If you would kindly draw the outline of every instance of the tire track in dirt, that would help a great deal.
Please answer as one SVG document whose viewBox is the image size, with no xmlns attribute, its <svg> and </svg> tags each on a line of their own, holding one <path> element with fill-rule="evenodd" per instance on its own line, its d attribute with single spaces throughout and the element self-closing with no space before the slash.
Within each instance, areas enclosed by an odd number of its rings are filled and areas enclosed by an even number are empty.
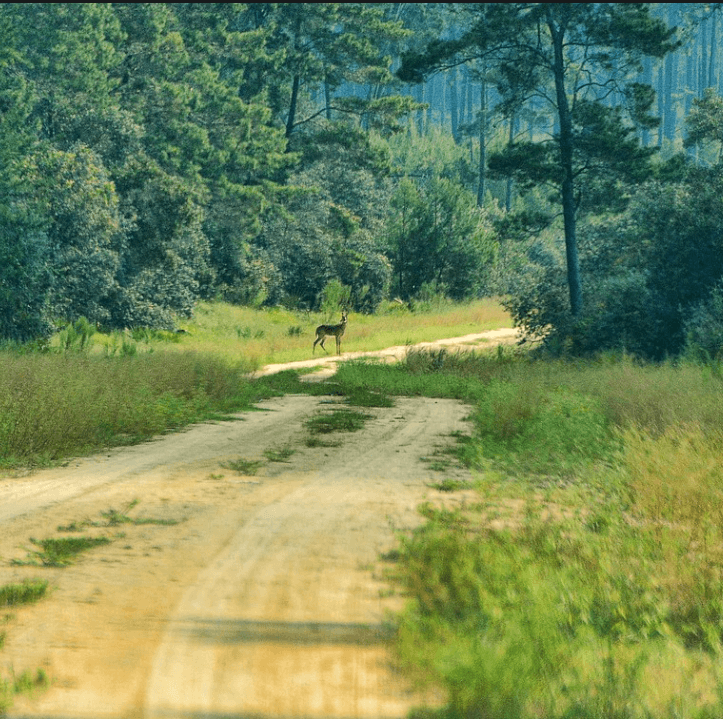
<svg viewBox="0 0 723 719">
<path fill-rule="evenodd" d="M 383 584 L 369 572 L 383 548 L 394 540 L 389 520 L 416 523 L 415 508 L 427 491 L 429 472 L 418 459 L 439 440 L 439 430 L 458 428 L 466 411 L 460 404 L 446 401 L 405 400 L 393 411 L 398 419 L 380 421 L 340 450 L 330 452 L 322 469 L 294 473 L 306 476 L 299 489 L 262 508 L 239 530 L 185 594 L 156 654 L 146 699 L 146 718 L 157 719 L 164 717 L 403 717 L 416 700 L 390 666 L 384 618 Z"/>
<path fill-rule="evenodd" d="M 245 413 L 240 421 L 205 424 L 134 447 L 123 448 L 24 478 L 0 480 L 0 584 L 40 576 L 51 581 L 51 595 L 38 604 L 19 609 L 8 623 L 5 646 L 0 650 L 0 668 L 12 671 L 42 667 L 54 681 L 50 689 L 38 696 L 20 696 L 8 719 L 158 719 L 162 718 L 329 719 L 403 717 L 419 700 L 391 666 L 385 612 L 401 606 L 379 574 L 379 556 L 396 544 L 396 530 L 413 528 L 420 520 L 416 506 L 437 493 L 429 484 L 462 469 L 439 475 L 420 459 L 449 440 L 450 432 L 465 431 L 467 408 L 457 401 L 400 398 L 394 408 L 369 410 L 376 417 L 359 432 L 341 436 L 342 446 L 310 449 L 304 446 L 304 419 L 333 405 L 329 399 L 292 395 L 259 403 L 260 412 Z M 76 565 L 62 570 L 11 565 L 9 560 L 23 556 L 27 538 L 47 536 L 60 524 L 98 516 L 110 507 L 120 508 L 136 498 L 144 516 L 182 519 L 176 526 L 124 526 L 122 538 L 83 557 Z M 232 458 L 262 458 L 264 450 L 288 444 L 298 449 L 286 464 L 269 464 L 255 477 L 236 476 L 221 467 Z"/>
</svg>

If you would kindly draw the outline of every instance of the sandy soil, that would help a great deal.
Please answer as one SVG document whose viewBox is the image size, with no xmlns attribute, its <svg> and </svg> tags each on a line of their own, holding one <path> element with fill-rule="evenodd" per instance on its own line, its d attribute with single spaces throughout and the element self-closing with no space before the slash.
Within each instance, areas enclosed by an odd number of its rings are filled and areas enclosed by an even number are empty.
<svg viewBox="0 0 723 719">
<path fill-rule="evenodd" d="M 239 415 L 238 421 L 205 424 L 134 447 L 115 450 L 24 478 L 0 478 L 0 585 L 36 577 L 50 580 L 50 596 L 0 617 L 0 633 L 7 635 L 0 653 L 0 676 L 43 667 L 53 682 L 49 690 L 17 699 L 9 718 L 85 719 L 90 718 L 216 719 L 401 717 L 421 701 L 392 666 L 385 612 L 401 608 L 402 599 L 389 593 L 380 556 L 396 545 L 396 533 L 418 523 L 417 505 L 441 495 L 431 485 L 444 476 L 467 476 L 464 469 L 451 467 L 440 476 L 424 459 L 449 442 L 452 431 L 465 431 L 466 406 L 449 400 L 399 399 L 394 408 L 368 410 L 375 416 L 360 432 L 337 435 L 339 447 L 307 448 L 305 419 L 334 408 L 337 399 L 289 396 L 259 403 L 259 411 Z M 84 554 L 75 564 L 61 569 L 12 563 L 29 560 L 30 539 L 66 535 L 57 528 L 85 522 L 82 534 L 112 538 L 112 543 Z M 128 513 L 134 518 L 176 520 L 176 524 L 125 524 L 109 527 L 103 514 L 138 501 Z M 262 468 L 250 477 L 224 467 L 237 458 L 264 459 Z M 263 451 L 288 446 L 297 450 L 285 463 L 265 461 Z M 510 340 L 510 332 L 489 337 L 490 344 Z M 331 371 L 324 357 L 320 371 Z"/>
</svg>

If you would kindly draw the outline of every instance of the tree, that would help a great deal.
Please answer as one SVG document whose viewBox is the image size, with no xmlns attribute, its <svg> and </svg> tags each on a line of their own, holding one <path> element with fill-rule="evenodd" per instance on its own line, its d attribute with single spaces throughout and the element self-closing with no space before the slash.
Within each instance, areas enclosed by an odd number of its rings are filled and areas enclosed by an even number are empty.
<svg viewBox="0 0 723 719">
<path fill-rule="evenodd" d="M 368 86 L 388 86 L 394 78 L 389 69 L 392 60 L 383 54 L 383 47 L 392 40 L 399 40 L 408 34 L 399 21 L 384 18 L 384 8 L 371 3 L 254 3 L 247 14 L 256 29 L 268 29 L 267 46 L 270 53 L 283 53 L 284 61 L 277 74 L 270 79 L 269 93 L 272 103 L 285 118 L 286 137 L 290 138 L 298 127 L 319 116 L 331 120 L 336 112 L 366 118 L 368 128 L 374 119 L 387 123 L 417 106 L 408 98 L 396 96 L 362 98 L 350 93 L 338 98 L 332 98 L 332 93 L 345 82 Z M 323 92 L 322 108 L 312 111 L 301 120 L 298 116 L 304 90 Z"/>
<path fill-rule="evenodd" d="M 24 78 L 22 70 L 27 61 L 20 48 L 19 28 L 5 11 L 0 10 L 0 295 L 0 339 L 24 341 L 49 335 L 51 328 L 48 313 L 49 294 L 52 283 L 52 276 L 47 265 L 47 258 L 50 248 L 47 233 L 47 212 L 36 191 L 37 184 L 43 179 L 38 176 L 35 158 L 45 149 L 37 136 L 37 123 L 32 114 L 37 99 L 33 85 Z"/>
<path fill-rule="evenodd" d="M 488 65 L 495 63 L 498 90 L 503 98 L 503 108 L 509 116 L 531 100 L 546 102 L 556 123 L 552 141 L 545 139 L 520 147 L 510 146 L 507 155 L 507 169 L 535 184 L 542 182 L 552 183 L 556 189 L 563 219 L 570 309 L 573 316 L 580 315 L 583 299 L 576 231 L 576 219 L 580 179 L 588 166 L 575 161 L 594 128 L 580 114 L 581 102 L 587 103 L 586 114 L 598 121 L 608 100 L 616 99 L 625 103 L 634 122 L 650 125 L 653 121 L 649 113 L 652 97 L 640 84 L 629 84 L 630 73 L 645 55 L 661 57 L 675 48 L 674 31 L 650 15 L 649 3 L 486 3 L 469 5 L 469 28 L 459 39 L 432 43 L 423 54 L 412 53 L 405 56 L 398 75 L 406 81 L 418 81 L 431 71 L 450 64 L 486 59 Z M 613 119 L 608 112 L 607 121 L 621 123 L 622 117 Z"/>
<path fill-rule="evenodd" d="M 395 291 L 405 300 L 418 295 L 424 286 L 433 286 L 439 291 L 456 300 L 479 295 L 484 288 L 485 272 L 494 258 L 495 250 L 492 232 L 483 210 L 477 207 L 473 195 L 453 181 L 434 177 L 420 187 L 407 177 L 402 181 L 392 201 L 393 212 L 389 225 L 390 251 L 394 258 Z"/>
<path fill-rule="evenodd" d="M 50 306 L 53 317 L 75 322 L 82 316 L 93 323 L 108 324 L 119 293 L 117 278 L 124 238 L 123 222 L 119 210 L 119 202 L 115 189 L 99 159 L 86 147 L 80 145 L 67 152 L 52 149 L 37 158 L 37 176 L 53 179 L 39 187 L 41 197 L 48 214 L 47 232 L 50 248 L 46 258 L 55 279 Z"/>
<path fill-rule="evenodd" d="M 684 143 L 685 147 L 690 147 L 712 143 L 718 147 L 717 162 L 720 163 L 723 158 L 723 98 L 715 92 L 714 88 L 705 88 L 703 97 L 694 99 L 691 110 L 687 118 L 688 134 Z"/>
</svg>

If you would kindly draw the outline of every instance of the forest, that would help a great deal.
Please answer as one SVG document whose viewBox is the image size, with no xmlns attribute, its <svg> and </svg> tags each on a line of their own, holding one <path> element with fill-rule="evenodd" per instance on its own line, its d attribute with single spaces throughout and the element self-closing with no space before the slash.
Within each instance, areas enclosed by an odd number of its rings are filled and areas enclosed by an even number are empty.
<svg viewBox="0 0 723 719">
<path fill-rule="evenodd" d="M 0 338 L 7 343 L 41 343 L 59 328 L 83 318 L 100 329 L 172 328 L 202 300 L 217 299 L 244 306 L 307 309 L 334 306 L 371 314 L 400 303 L 412 309 L 432 296 L 458 301 L 499 295 L 528 339 L 553 351 L 585 355 L 611 350 L 657 360 L 687 352 L 702 358 L 717 356 L 723 347 L 723 103 L 722 3 L 2 3 L 0 15 Z"/>
</svg>

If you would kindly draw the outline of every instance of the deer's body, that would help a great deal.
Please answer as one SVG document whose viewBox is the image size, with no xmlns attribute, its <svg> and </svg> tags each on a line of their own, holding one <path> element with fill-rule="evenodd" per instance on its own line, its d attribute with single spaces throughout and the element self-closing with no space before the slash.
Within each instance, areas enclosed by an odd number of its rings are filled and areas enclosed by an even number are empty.
<svg viewBox="0 0 723 719">
<path fill-rule="evenodd" d="M 328 352 L 325 348 L 324 343 L 327 336 L 334 336 L 336 340 L 336 344 L 337 354 L 340 354 L 341 338 L 344 334 L 347 322 L 347 313 L 345 310 L 342 314 L 341 322 L 336 325 L 321 325 L 316 328 L 316 337 L 312 349 L 313 353 L 318 342 L 327 354 Z"/>
</svg>

